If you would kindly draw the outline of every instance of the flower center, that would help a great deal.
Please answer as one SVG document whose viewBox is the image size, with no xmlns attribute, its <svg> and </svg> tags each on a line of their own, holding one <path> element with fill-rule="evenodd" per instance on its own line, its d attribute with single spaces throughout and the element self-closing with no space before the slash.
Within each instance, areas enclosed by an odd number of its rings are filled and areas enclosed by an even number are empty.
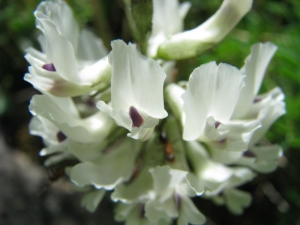
<svg viewBox="0 0 300 225">
<path fill-rule="evenodd" d="M 44 69 L 51 72 L 55 72 L 56 70 L 53 64 L 51 63 L 47 64 L 45 64 L 41 67 Z"/>
<path fill-rule="evenodd" d="M 135 107 L 131 106 L 129 109 L 129 114 L 132 121 L 132 127 L 138 127 L 138 128 L 143 124 L 144 120 L 144 119 L 139 113 Z"/>
</svg>

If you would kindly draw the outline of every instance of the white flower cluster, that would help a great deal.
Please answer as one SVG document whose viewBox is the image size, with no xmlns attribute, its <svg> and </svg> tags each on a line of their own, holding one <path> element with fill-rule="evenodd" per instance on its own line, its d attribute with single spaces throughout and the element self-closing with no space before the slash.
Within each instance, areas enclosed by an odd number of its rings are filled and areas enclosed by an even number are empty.
<svg viewBox="0 0 300 225">
<path fill-rule="evenodd" d="M 31 65 L 25 79 L 43 94 L 33 96 L 29 107 L 33 117 L 30 124 L 30 132 L 43 138 L 46 147 L 40 151 L 40 156 L 48 156 L 45 162 L 47 167 L 65 160 L 74 159 L 79 163 L 67 169 L 70 179 L 78 188 L 85 192 L 82 203 L 89 211 L 95 211 L 107 191 L 112 191 L 111 200 L 117 203 L 115 219 L 119 221 L 126 221 L 126 225 L 145 224 L 143 225 L 170 224 L 177 218 L 177 225 L 198 224 L 205 224 L 205 217 L 195 206 L 190 198 L 197 196 L 211 199 L 218 204 L 225 204 L 232 213 L 241 214 L 251 201 L 251 195 L 238 189 L 239 186 L 253 179 L 257 172 L 266 173 L 273 171 L 282 152 L 280 146 L 262 142 L 264 135 L 274 121 L 285 113 L 284 95 L 278 86 L 266 94 L 258 94 L 268 64 L 276 50 L 276 46 L 271 43 L 259 43 L 252 46 L 251 53 L 246 59 L 243 68 L 239 69 L 228 64 L 211 62 L 200 66 L 193 71 L 188 82 L 171 83 L 170 78 L 174 65 L 174 60 L 195 56 L 220 41 L 250 9 L 252 4 L 252 0 L 225 0 L 218 11 L 204 23 L 195 29 L 183 32 L 183 20 L 190 7 L 190 3 L 179 4 L 177 0 L 153 0 L 152 33 L 148 41 L 147 55 L 142 55 L 135 44 L 127 44 L 120 40 L 111 41 L 112 51 L 108 54 L 101 41 L 86 29 L 80 30 L 68 5 L 62 0 L 42 2 L 35 12 L 37 27 L 42 33 L 39 39 L 42 51 L 31 48 L 27 49 L 26 59 Z"/>
</svg>

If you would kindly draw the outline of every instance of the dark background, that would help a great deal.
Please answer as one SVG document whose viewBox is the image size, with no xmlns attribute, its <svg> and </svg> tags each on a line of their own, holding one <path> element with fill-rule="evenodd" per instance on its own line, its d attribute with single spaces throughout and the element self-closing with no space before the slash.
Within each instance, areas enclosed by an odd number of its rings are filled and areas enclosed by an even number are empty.
<svg viewBox="0 0 300 225">
<path fill-rule="evenodd" d="M 85 211 L 80 205 L 80 194 L 74 191 L 66 178 L 56 179 L 56 175 L 60 172 L 59 168 L 46 169 L 42 165 L 43 159 L 37 155 L 42 146 L 42 142 L 39 138 L 30 136 L 28 132 L 28 124 L 31 116 L 27 109 L 31 96 L 37 93 L 31 86 L 22 79 L 27 70 L 28 65 L 24 58 L 23 49 L 27 46 L 33 46 L 38 47 L 36 39 L 38 33 L 35 24 L 33 12 L 40 1 L 34 0 L 1 0 L 0 5 L 0 225 L 40 224 L 71 225 L 116 224 L 113 220 L 113 205 L 107 196 L 96 212 L 92 214 Z M 280 118 L 271 128 L 266 136 L 272 143 L 278 143 L 283 147 L 285 156 L 279 161 L 279 167 L 275 172 L 268 174 L 260 174 L 250 183 L 240 188 L 251 192 L 253 196 L 253 203 L 242 216 L 232 216 L 225 207 L 217 206 L 208 200 L 195 199 L 197 206 L 208 218 L 207 224 L 280 225 L 300 225 L 300 114 L 300 68 L 299 64 L 300 52 L 300 1 L 296 0 L 281 1 L 269 0 L 255 0 L 253 8 L 230 34 L 220 44 L 200 56 L 191 59 L 178 62 L 179 76 L 183 79 L 187 79 L 192 70 L 201 64 L 214 60 L 218 62 L 226 62 L 238 67 L 242 66 L 245 58 L 250 52 L 251 45 L 258 42 L 272 41 L 279 47 L 267 71 L 262 90 L 264 92 L 276 86 L 280 86 L 286 94 L 286 102 L 287 114 Z M 69 0 L 68 2 L 81 26 L 89 26 L 96 34 L 102 38 L 108 48 L 110 40 L 120 38 L 126 41 L 130 41 L 131 37 L 122 7 L 122 2 L 118 0 Z M 222 1 L 218 0 L 203 1 L 197 0 L 191 0 L 193 5 L 186 19 L 186 29 L 192 29 L 200 24 L 216 11 Z"/>
</svg>

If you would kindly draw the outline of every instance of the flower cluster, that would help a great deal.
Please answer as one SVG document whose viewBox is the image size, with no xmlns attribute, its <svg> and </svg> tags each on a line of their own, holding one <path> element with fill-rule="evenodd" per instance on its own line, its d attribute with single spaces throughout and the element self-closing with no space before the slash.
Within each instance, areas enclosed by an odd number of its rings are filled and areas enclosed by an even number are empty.
<svg viewBox="0 0 300 225">
<path fill-rule="evenodd" d="M 252 0 L 225 0 L 217 12 L 201 25 L 192 30 L 183 31 L 183 20 L 190 7 L 190 3 L 180 3 L 176 0 L 153 0 L 152 32 L 147 41 L 147 46 L 144 56 L 140 51 L 137 45 L 118 40 L 111 41 L 112 50 L 109 54 L 100 39 L 86 29 L 80 30 L 68 5 L 63 0 L 43 1 L 35 12 L 37 28 L 42 32 L 39 39 L 42 51 L 29 47 L 25 57 L 30 64 L 29 72 L 24 79 L 32 84 L 42 94 L 33 96 L 29 108 L 33 116 L 30 125 L 30 132 L 43 138 L 45 146 L 40 152 L 40 156 L 48 156 L 44 164 L 48 166 L 71 159 L 78 163 L 65 169 L 75 187 L 86 193 L 81 204 L 90 211 L 95 211 L 106 192 L 111 191 L 111 200 L 117 203 L 115 219 L 129 224 L 171 224 L 175 218 L 178 225 L 197 224 L 205 223 L 205 217 L 194 205 L 191 198 L 197 196 L 210 199 L 218 204 L 224 204 L 233 214 L 241 214 L 251 201 L 251 195 L 237 188 L 250 181 L 259 173 L 268 173 L 276 168 L 278 159 L 282 153 L 281 147 L 262 141 L 266 132 L 275 120 L 285 113 L 284 95 L 278 87 L 264 94 L 258 94 L 267 67 L 277 47 L 271 43 L 260 43 L 252 45 L 251 54 L 246 58 L 244 66 L 240 69 L 227 64 L 211 62 L 200 66 L 194 70 L 187 81 L 171 82 L 175 62 L 165 60 L 176 60 L 195 56 L 216 44 L 228 33 L 251 8 Z"/>
</svg>

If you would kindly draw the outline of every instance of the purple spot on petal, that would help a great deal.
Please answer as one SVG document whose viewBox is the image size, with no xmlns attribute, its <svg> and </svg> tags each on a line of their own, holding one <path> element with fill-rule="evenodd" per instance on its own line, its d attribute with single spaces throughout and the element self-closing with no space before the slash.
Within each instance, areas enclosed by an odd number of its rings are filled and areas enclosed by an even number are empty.
<svg viewBox="0 0 300 225">
<path fill-rule="evenodd" d="M 175 204 L 177 208 L 178 211 L 180 211 L 181 205 L 181 199 L 180 195 L 176 194 L 175 193 L 174 198 Z"/>
<path fill-rule="evenodd" d="M 215 127 L 215 129 L 217 129 L 221 123 L 222 122 L 216 121 L 214 125 Z"/>
<path fill-rule="evenodd" d="M 53 64 L 51 63 L 47 64 L 45 64 L 41 67 L 44 69 L 51 72 L 55 72 L 56 70 Z"/>
<path fill-rule="evenodd" d="M 135 109 L 132 105 L 129 109 L 129 114 L 132 121 L 132 127 L 138 127 L 138 128 L 143 124 L 144 120 L 144 119 L 139 113 L 136 108 Z"/>
<path fill-rule="evenodd" d="M 253 103 L 257 103 L 261 101 L 263 99 L 259 98 L 255 98 L 253 101 Z"/>
<path fill-rule="evenodd" d="M 255 153 L 251 152 L 253 151 L 248 150 L 244 152 L 243 155 L 243 156 L 247 157 L 254 158 L 256 157 Z"/>
<path fill-rule="evenodd" d="M 141 204 L 140 207 L 140 218 L 144 218 L 145 216 L 145 204 Z"/>
<path fill-rule="evenodd" d="M 67 136 L 61 131 L 59 131 L 56 135 L 57 140 L 60 142 L 62 142 L 67 139 Z"/>
</svg>

